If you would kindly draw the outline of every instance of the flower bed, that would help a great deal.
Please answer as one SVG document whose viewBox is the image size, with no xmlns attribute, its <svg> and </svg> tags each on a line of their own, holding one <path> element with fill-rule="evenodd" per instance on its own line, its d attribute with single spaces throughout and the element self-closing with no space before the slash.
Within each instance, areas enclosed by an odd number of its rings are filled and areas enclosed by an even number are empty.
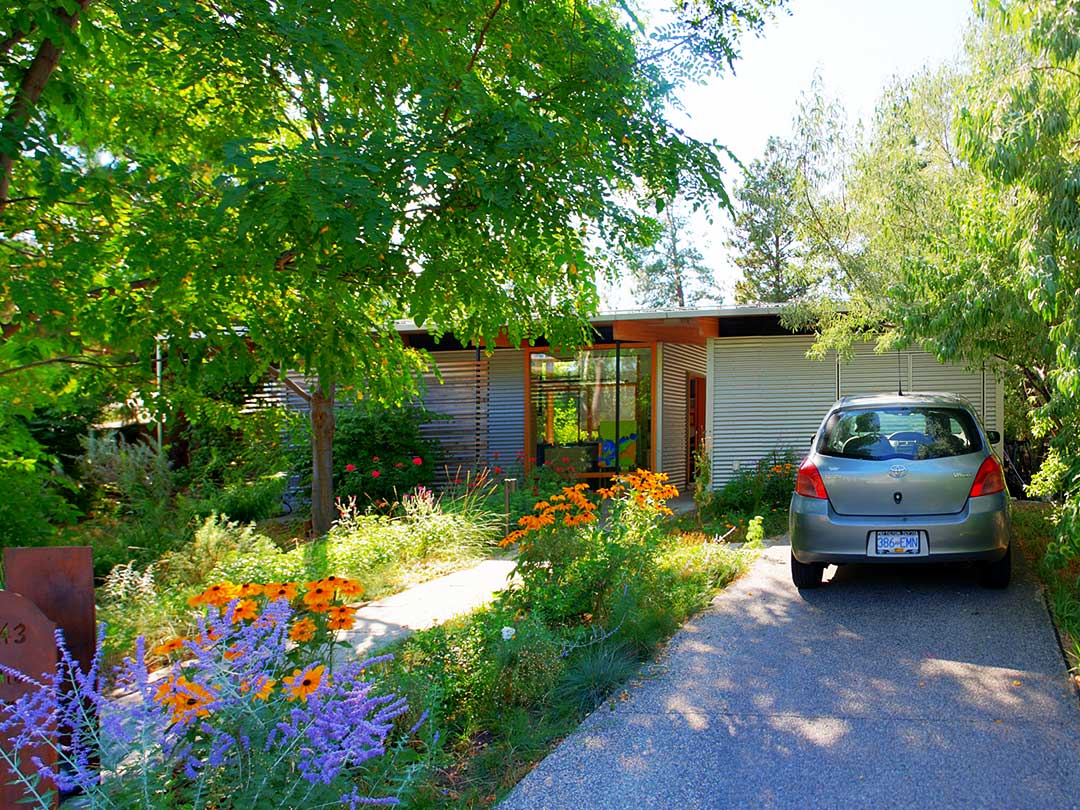
<svg viewBox="0 0 1080 810">
<path fill-rule="evenodd" d="M 2 709 L 0 733 L 8 736 L 15 750 L 50 744 L 59 754 L 58 767 L 43 766 L 22 781 L 39 807 L 49 807 L 53 788 L 84 793 L 91 805 L 134 808 L 314 807 L 398 804 L 408 794 L 424 746 L 415 738 L 426 715 L 411 712 L 406 700 L 381 687 L 373 672 L 390 657 L 334 665 L 334 630 L 351 628 L 353 610 L 343 602 L 358 596 L 359 586 L 351 580 L 333 576 L 307 583 L 215 584 L 190 601 L 206 609 L 194 635 L 166 641 L 151 651 L 172 663 L 167 677 L 152 681 L 145 642 L 140 638 L 134 655 L 124 660 L 114 679 L 102 677 L 100 649 L 90 673 L 83 674 L 65 650 L 56 675 L 35 685 L 39 688 Z M 56 744 L 52 729 L 71 729 L 71 746 Z M 6 668 L 4 674 L 27 682 L 26 676 Z"/>
</svg>

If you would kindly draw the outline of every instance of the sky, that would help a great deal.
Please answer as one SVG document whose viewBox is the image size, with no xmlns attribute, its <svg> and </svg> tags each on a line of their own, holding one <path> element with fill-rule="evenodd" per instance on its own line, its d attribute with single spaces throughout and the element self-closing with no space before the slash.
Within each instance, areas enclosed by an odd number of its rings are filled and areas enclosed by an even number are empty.
<svg viewBox="0 0 1080 810">
<path fill-rule="evenodd" d="M 789 0 L 788 10 L 766 25 L 761 37 L 743 40 L 735 71 L 713 79 L 706 84 L 684 88 L 680 94 L 684 111 L 673 111 L 672 121 L 696 138 L 721 142 L 746 164 L 761 155 L 769 135 L 788 136 L 800 95 L 808 89 L 815 72 L 820 72 L 828 96 L 840 98 L 853 122 L 861 120 L 868 125 L 881 92 L 895 79 L 911 76 L 926 66 L 936 66 L 959 56 L 964 32 L 972 12 L 972 0 Z M 732 287 L 739 274 L 723 245 L 730 218 L 724 213 L 715 215 L 710 226 L 703 216 L 695 221 L 696 242 L 725 291 L 725 303 L 732 303 Z M 604 309 L 634 307 L 627 284 L 618 291 L 604 287 Z M 727 184 L 730 191 L 740 181 L 741 175 L 733 165 Z"/>
</svg>

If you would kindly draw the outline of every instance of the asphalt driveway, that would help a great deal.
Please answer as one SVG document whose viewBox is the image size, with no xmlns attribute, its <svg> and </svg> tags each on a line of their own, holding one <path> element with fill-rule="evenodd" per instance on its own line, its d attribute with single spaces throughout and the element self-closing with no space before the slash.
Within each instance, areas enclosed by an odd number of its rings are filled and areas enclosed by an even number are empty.
<svg viewBox="0 0 1080 810">
<path fill-rule="evenodd" d="M 1017 560 L 1012 587 L 1003 592 L 982 590 L 969 566 L 893 568 L 863 566 L 827 569 L 825 586 L 801 596 L 790 583 L 787 545 L 767 549 L 749 574 L 718 596 L 712 607 L 679 632 L 665 655 L 622 693 L 600 709 L 517 786 L 501 807 L 586 809 L 621 808 L 1080 808 L 1080 706 L 1033 575 Z"/>
</svg>

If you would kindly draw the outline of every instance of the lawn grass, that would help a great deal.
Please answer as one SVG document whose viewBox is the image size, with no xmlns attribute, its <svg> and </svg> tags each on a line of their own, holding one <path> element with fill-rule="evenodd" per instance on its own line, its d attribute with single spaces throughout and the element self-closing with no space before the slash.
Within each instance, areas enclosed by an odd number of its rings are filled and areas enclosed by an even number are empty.
<svg viewBox="0 0 1080 810">
<path fill-rule="evenodd" d="M 1055 539 L 1057 530 L 1054 519 L 1054 511 L 1052 505 L 1031 501 L 1014 502 L 1012 513 L 1012 537 L 1037 573 L 1044 587 L 1048 605 L 1076 682 L 1080 689 L 1080 558 L 1074 558 L 1060 568 L 1046 562 L 1045 555 L 1048 544 Z"/>
</svg>

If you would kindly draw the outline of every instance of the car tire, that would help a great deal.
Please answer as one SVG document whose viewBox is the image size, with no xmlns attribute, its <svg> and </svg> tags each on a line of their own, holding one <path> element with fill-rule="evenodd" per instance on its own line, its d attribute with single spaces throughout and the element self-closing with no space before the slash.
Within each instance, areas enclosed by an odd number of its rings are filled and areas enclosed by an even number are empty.
<svg viewBox="0 0 1080 810">
<path fill-rule="evenodd" d="M 983 563 L 981 573 L 981 583 L 984 587 L 996 589 L 1004 589 L 1009 585 L 1011 577 L 1011 542 L 1004 555 L 998 560 L 993 562 Z"/>
<path fill-rule="evenodd" d="M 816 588 L 821 585 L 825 566 L 821 563 L 802 563 L 798 561 L 792 552 L 791 557 L 791 574 L 793 583 L 799 590 Z"/>
</svg>

